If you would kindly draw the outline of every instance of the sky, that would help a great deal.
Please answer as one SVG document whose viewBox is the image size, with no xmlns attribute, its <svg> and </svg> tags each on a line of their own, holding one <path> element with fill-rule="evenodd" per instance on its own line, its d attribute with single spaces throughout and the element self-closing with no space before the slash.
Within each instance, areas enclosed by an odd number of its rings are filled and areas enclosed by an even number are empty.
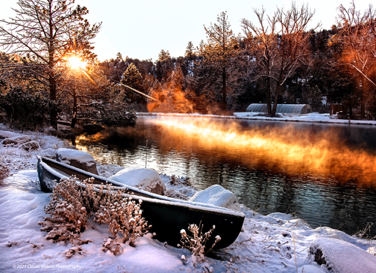
<svg viewBox="0 0 376 273">
<path fill-rule="evenodd" d="M 193 42 L 194 46 L 198 46 L 201 40 L 207 40 L 204 27 L 216 22 L 217 15 L 223 11 L 227 11 L 228 17 L 234 34 L 242 33 L 240 21 L 244 18 L 255 22 L 254 8 L 261 9 L 263 5 L 269 15 L 273 14 L 277 7 L 283 7 L 287 10 L 291 5 L 291 0 L 270 0 L 264 1 L 226 0 L 192 0 L 188 1 L 176 0 L 143 0 L 139 1 L 117 0 L 76 0 L 76 4 L 87 7 L 90 11 L 86 18 L 92 23 L 102 22 L 102 28 L 94 41 L 95 51 L 100 61 L 116 57 L 116 53 L 120 52 L 125 57 L 137 58 L 141 60 L 150 59 L 154 61 L 158 59 L 158 53 L 162 50 L 168 50 L 172 57 L 184 56 L 185 50 L 189 41 Z M 330 29 L 336 22 L 337 8 L 341 4 L 348 8 L 351 0 L 319 0 L 311 1 L 295 0 L 296 5 L 307 4 L 315 13 L 310 28 L 321 22 L 321 29 Z M 11 7 L 17 7 L 17 0 L 0 0 L 0 18 L 9 18 L 12 14 Z M 356 0 L 356 8 L 364 12 L 372 0 Z"/>
</svg>

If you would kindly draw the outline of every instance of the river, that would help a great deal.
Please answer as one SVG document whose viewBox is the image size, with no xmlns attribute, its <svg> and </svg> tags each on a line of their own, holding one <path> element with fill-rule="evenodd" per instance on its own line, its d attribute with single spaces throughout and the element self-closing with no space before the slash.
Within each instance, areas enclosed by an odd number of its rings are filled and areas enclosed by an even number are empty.
<svg viewBox="0 0 376 273">
<path fill-rule="evenodd" d="M 321 124 L 234 120 L 195 118 L 139 117 L 136 127 L 105 131 L 91 136 L 85 135 L 76 139 L 76 146 L 80 149 L 89 152 L 102 164 L 114 164 L 126 167 L 136 166 L 152 168 L 160 173 L 188 177 L 196 188 L 204 189 L 213 184 L 219 184 L 235 193 L 241 203 L 262 214 L 277 212 L 290 213 L 308 222 L 312 227 L 327 226 L 353 234 L 366 227 L 368 223 L 374 223 L 376 218 L 376 128 L 371 126 L 327 125 Z M 370 235 L 376 235 L 376 223 L 371 229 Z"/>
</svg>

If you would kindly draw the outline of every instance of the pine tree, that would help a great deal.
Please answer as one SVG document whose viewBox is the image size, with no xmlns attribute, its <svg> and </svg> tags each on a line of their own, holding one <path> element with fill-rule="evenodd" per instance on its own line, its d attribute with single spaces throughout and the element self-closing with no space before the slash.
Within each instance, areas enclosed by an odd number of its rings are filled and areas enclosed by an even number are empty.
<svg viewBox="0 0 376 273">
<path fill-rule="evenodd" d="M 211 24 L 208 28 L 204 26 L 207 36 L 207 43 L 204 47 L 203 54 L 204 58 L 218 65 L 221 71 L 222 81 L 222 107 L 225 111 L 227 107 L 227 78 L 228 70 L 230 65 L 230 61 L 236 50 L 237 45 L 237 41 L 230 27 L 231 26 L 228 20 L 227 12 L 221 12 L 217 17 L 217 23 Z"/>
<path fill-rule="evenodd" d="M 143 88 L 142 83 L 143 85 L 143 79 L 141 74 L 137 68 L 133 63 L 131 63 L 123 74 L 122 76 L 121 83 L 128 86 L 133 88 L 141 92 L 143 92 Z M 133 102 L 138 102 L 143 104 L 147 101 L 145 101 L 145 97 L 132 91 L 128 89 L 126 91 L 129 99 Z"/>
<path fill-rule="evenodd" d="M 187 46 L 186 49 L 185 53 L 185 57 L 190 58 L 194 57 L 195 55 L 193 43 L 190 41 L 189 41 Z"/>
<path fill-rule="evenodd" d="M 158 61 L 161 62 L 166 61 L 172 58 L 171 57 L 171 56 L 168 50 L 166 51 L 164 51 L 163 48 L 159 54 L 159 58 Z"/>
<path fill-rule="evenodd" d="M 116 60 L 119 62 L 123 61 L 123 58 L 121 53 L 119 51 L 116 55 Z"/>
</svg>

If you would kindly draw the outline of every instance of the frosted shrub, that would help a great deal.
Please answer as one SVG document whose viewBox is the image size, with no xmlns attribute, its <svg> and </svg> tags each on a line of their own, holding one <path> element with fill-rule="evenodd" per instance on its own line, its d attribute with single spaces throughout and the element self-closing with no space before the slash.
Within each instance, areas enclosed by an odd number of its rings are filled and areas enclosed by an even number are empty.
<svg viewBox="0 0 376 273">
<path fill-rule="evenodd" d="M 72 177 L 68 179 L 63 179 L 54 187 L 52 197 L 49 203 L 45 208 L 45 213 L 51 215 L 50 217 L 45 217 L 43 221 L 38 223 L 42 226 L 41 231 L 47 231 L 48 233 L 44 238 L 53 240 L 55 242 L 63 241 L 64 242 L 70 242 L 75 244 L 80 242 L 79 235 L 85 228 L 88 220 L 90 211 L 88 211 L 84 204 L 85 197 L 82 196 L 82 191 L 76 183 L 77 179 L 78 178 Z"/>
<path fill-rule="evenodd" d="M 192 260 L 194 267 L 196 263 L 200 263 L 204 262 L 205 258 L 205 254 L 212 250 L 214 247 L 221 239 L 219 235 L 216 236 L 213 244 L 210 249 L 205 252 L 206 243 L 207 243 L 211 236 L 215 226 L 206 233 L 202 234 L 202 228 L 201 223 L 198 227 L 196 224 L 190 224 L 188 229 L 192 234 L 192 236 L 188 235 L 186 231 L 183 228 L 180 232 L 181 236 L 181 245 L 178 245 L 178 247 L 183 247 L 189 249 L 192 253 Z"/>
<path fill-rule="evenodd" d="M 89 220 L 92 219 L 100 224 L 109 224 L 109 231 L 113 236 L 115 240 L 109 239 L 103 245 L 104 249 L 112 251 L 115 255 L 122 252 L 122 248 L 118 243 L 118 239 L 124 244 L 127 240 L 130 245 L 134 245 L 135 238 L 145 235 L 150 227 L 142 216 L 141 203 L 141 199 L 137 202 L 129 198 L 124 198 L 121 191 L 114 191 L 114 187 L 107 185 L 93 185 L 93 178 L 87 179 L 81 182 L 74 176 L 67 179 L 63 179 L 54 187 L 49 204 L 45 208 L 45 212 L 51 217 L 45 217 L 44 220 L 38 223 L 42 226 L 41 231 L 47 231 L 46 239 L 50 239 L 56 242 L 69 242 L 75 245 L 78 245 L 89 242 L 89 240 L 81 240 L 80 235 L 85 229 Z M 123 234 L 123 238 L 117 238 L 119 233 Z"/>
<path fill-rule="evenodd" d="M 104 223 L 109 225 L 109 231 L 115 239 L 119 238 L 123 243 L 128 242 L 130 246 L 134 246 L 134 242 L 137 237 L 140 237 L 147 233 L 150 228 L 151 228 L 142 216 L 142 211 L 140 207 L 142 203 L 142 199 L 137 202 L 131 198 L 124 198 L 121 191 L 116 191 L 111 193 L 107 191 L 102 201 L 98 210 L 95 214 L 95 218 L 94 220 L 100 224 Z M 123 238 L 117 237 L 120 232 L 123 236 Z"/>
<path fill-rule="evenodd" d="M 4 184 L 3 183 L 3 179 L 5 179 L 7 177 L 9 170 L 4 162 L 3 161 L 2 163 L 3 159 L 0 159 L 0 185 Z"/>
</svg>

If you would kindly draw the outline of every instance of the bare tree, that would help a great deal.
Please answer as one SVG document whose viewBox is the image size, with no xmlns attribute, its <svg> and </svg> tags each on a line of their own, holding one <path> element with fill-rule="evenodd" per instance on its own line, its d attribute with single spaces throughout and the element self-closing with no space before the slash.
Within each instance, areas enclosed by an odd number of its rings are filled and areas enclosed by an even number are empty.
<svg viewBox="0 0 376 273">
<path fill-rule="evenodd" d="M 230 64 L 230 61 L 233 56 L 237 46 L 237 40 L 234 35 L 231 29 L 231 26 L 228 20 L 227 12 L 221 12 L 217 17 L 217 23 L 211 24 L 208 28 L 204 26 L 207 36 L 207 44 L 204 45 L 200 53 L 204 56 L 204 58 L 218 65 L 221 71 L 222 77 L 222 99 L 223 109 L 226 110 L 227 98 L 227 92 L 226 88 L 227 78 L 228 69 Z"/>
<path fill-rule="evenodd" d="M 36 80 L 47 87 L 49 91 L 50 100 L 56 101 L 57 97 L 57 86 L 61 73 L 56 71 L 56 66 L 63 61 L 64 56 L 71 50 L 72 46 L 78 41 L 83 51 L 89 51 L 92 49 L 90 40 L 94 38 L 100 29 L 101 23 L 91 26 L 87 20 L 82 17 L 88 13 L 87 7 L 77 6 L 73 9 L 74 0 L 18 0 L 18 9 L 13 9 L 16 13 L 15 17 L 8 20 L 0 19 L 0 45 L 7 53 L 16 54 L 20 56 L 25 56 L 35 61 L 30 65 L 25 65 L 20 69 L 25 71 Z M 56 127 L 56 113 L 51 111 L 51 124 Z M 18 69 L 20 68 L 13 65 L 7 68 Z"/>
<path fill-rule="evenodd" d="M 343 50 L 340 62 L 350 66 L 360 75 L 361 81 L 361 92 L 360 96 L 361 100 L 361 118 L 364 119 L 365 115 L 367 86 L 371 85 L 376 86 L 375 82 L 371 80 L 370 75 L 375 67 L 376 65 L 376 11 L 371 4 L 363 14 L 360 11 L 356 10 L 355 3 L 353 0 L 347 10 L 343 5 L 339 5 L 338 12 L 337 21 L 339 28 L 339 34 L 332 38 L 331 42 L 334 43 L 338 42 L 342 44 Z"/>
<path fill-rule="evenodd" d="M 310 33 L 307 32 L 308 24 L 311 20 L 314 14 L 306 5 L 299 8 L 293 3 L 290 9 L 286 11 L 282 8 L 278 8 L 274 15 L 265 17 L 265 9 L 254 11 L 258 19 L 258 26 L 254 25 L 250 20 L 242 19 L 242 26 L 246 36 L 250 43 L 250 49 L 251 53 L 256 59 L 256 63 L 260 69 L 260 73 L 256 78 L 265 77 L 267 82 L 267 92 L 268 116 L 275 116 L 278 102 L 278 98 L 287 79 L 291 77 L 295 71 L 306 59 L 309 54 L 307 44 Z M 271 80 L 276 84 L 272 109 L 271 105 L 272 101 Z M 319 23 L 314 29 L 319 28 Z"/>
<path fill-rule="evenodd" d="M 278 32 L 276 28 L 276 16 L 269 17 L 265 18 L 265 10 L 263 7 L 261 11 L 254 9 L 254 12 L 258 19 L 258 26 L 257 26 L 247 19 L 242 19 L 242 27 L 245 34 L 248 45 L 248 48 L 252 57 L 251 61 L 255 61 L 257 66 L 260 68 L 260 73 L 256 76 L 255 81 L 265 76 L 266 80 L 266 92 L 268 115 L 271 115 L 271 86 L 272 72 L 275 68 L 276 62 L 276 55 L 277 53 L 275 49 Z"/>
</svg>

